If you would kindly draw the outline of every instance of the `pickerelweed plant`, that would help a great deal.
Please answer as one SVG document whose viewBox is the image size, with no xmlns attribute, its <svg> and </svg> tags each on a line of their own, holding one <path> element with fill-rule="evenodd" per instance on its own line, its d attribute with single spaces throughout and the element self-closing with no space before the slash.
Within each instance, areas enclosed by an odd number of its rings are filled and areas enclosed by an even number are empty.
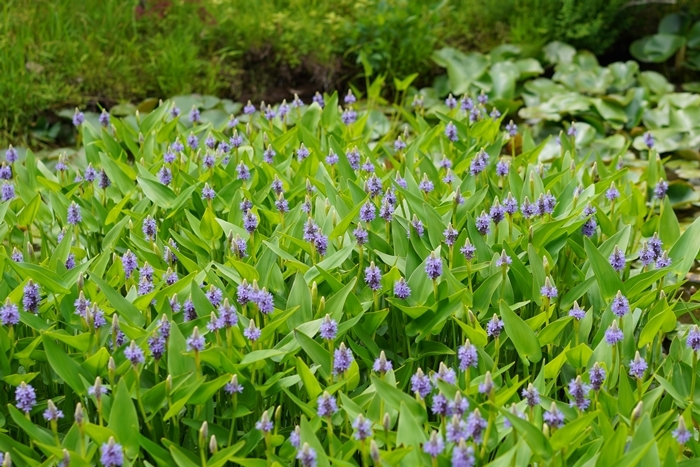
<svg viewBox="0 0 700 467">
<path fill-rule="evenodd" d="M 613 465 L 619 462 L 672 465 L 698 453 L 697 355 L 700 350 L 700 329 L 677 323 L 700 306 L 682 287 L 700 247 L 700 220 L 682 230 L 668 199 L 663 167 L 651 137 L 637 157 L 648 162 L 642 172 L 629 170 L 621 152 L 603 160 L 587 146 L 576 146 L 576 124 L 559 134 L 560 152 L 545 160 L 528 131 L 493 113 L 485 95 L 466 96 L 426 121 L 419 104 L 383 121 L 359 99 L 318 94 L 310 106 L 295 98 L 289 106 L 244 106 L 242 114 L 214 121 L 208 111 L 178 109 L 168 101 L 147 115 L 103 118 L 96 127 L 77 110 L 74 119 L 84 145 L 51 168 L 28 151 L 7 154 L 0 217 L 3 243 L 0 322 L 1 424 L 2 465 L 140 466 L 381 465 Z M 522 151 L 506 145 L 518 134 L 523 135 Z"/>
</svg>

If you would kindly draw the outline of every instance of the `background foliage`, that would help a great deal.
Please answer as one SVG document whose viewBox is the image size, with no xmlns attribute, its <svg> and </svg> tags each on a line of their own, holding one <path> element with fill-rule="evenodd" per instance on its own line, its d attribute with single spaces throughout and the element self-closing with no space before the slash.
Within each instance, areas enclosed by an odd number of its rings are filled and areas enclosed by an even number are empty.
<svg viewBox="0 0 700 467">
<path fill-rule="evenodd" d="M 681 9 L 698 16 L 700 8 L 694 1 L 680 2 L 672 7 L 650 5 L 622 8 L 622 1 L 526 0 L 412 0 L 376 0 L 321 2 L 306 0 L 260 0 L 252 7 L 249 1 L 181 0 L 107 1 L 83 0 L 78 8 L 72 0 L 5 1 L 0 11 L 0 141 L 25 142 L 29 135 L 27 127 L 43 128 L 57 109 L 87 104 L 111 107 L 116 103 L 195 92 L 242 99 L 262 97 L 280 102 L 293 88 L 305 93 L 318 88 L 329 89 L 350 81 L 362 83 L 360 57 L 365 56 L 376 72 L 402 78 L 417 72 L 425 85 L 437 69 L 430 58 L 435 49 L 446 45 L 469 50 L 487 51 L 504 41 L 538 48 L 554 38 L 599 54 L 609 51 L 618 38 L 629 42 L 645 33 L 653 33 L 662 11 Z M 626 44 L 612 49 L 627 51 Z"/>
</svg>

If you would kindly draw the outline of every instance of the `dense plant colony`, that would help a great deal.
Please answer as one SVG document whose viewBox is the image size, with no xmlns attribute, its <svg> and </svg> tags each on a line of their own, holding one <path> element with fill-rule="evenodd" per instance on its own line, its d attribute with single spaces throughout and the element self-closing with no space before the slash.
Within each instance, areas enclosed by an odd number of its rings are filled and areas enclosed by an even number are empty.
<svg viewBox="0 0 700 467">
<path fill-rule="evenodd" d="M 700 220 L 681 230 L 668 195 L 669 186 L 651 134 L 634 161 L 622 150 L 605 159 L 578 141 L 574 122 L 558 137 L 559 151 L 546 158 L 528 131 L 502 119 L 483 94 L 450 99 L 426 121 L 420 101 L 387 117 L 351 94 L 316 95 L 313 102 L 244 108 L 223 122 L 209 111 L 182 109 L 167 101 L 149 114 L 117 119 L 104 112 L 95 126 L 76 110 L 82 148 L 48 166 L 29 151 L 8 150 L 2 165 L 1 233 L 3 238 L 0 325 L 2 465 L 142 466 L 385 465 L 673 465 L 698 453 L 696 380 L 700 330 L 677 323 L 700 306 L 682 287 L 700 247 Z"/>
</svg>

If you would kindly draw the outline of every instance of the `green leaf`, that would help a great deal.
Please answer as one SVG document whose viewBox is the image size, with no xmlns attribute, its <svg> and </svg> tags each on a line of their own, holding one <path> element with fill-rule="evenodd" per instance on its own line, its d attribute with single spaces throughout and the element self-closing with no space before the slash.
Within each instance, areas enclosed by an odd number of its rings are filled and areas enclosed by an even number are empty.
<svg viewBox="0 0 700 467">
<path fill-rule="evenodd" d="M 28 227 L 33 223 L 41 205 L 41 196 L 37 193 L 32 199 L 20 212 L 17 217 L 17 224 L 23 226 Z"/>
<path fill-rule="evenodd" d="M 218 222 L 216 216 L 210 207 L 208 207 L 205 212 L 202 218 L 200 225 L 200 232 L 202 237 L 208 240 L 215 240 L 220 238 L 223 233 L 223 229 Z"/>
<path fill-rule="evenodd" d="M 167 209 L 171 207 L 175 201 L 176 196 L 170 188 L 156 181 L 141 177 L 137 177 L 137 181 L 145 196 L 158 206 L 162 208 Z"/>
<path fill-rule="evenodd" d="M 538 456 L 542 457 L 545 461 L 550 459 L 553 454 L 553 449 L 549 442 L 540 429 L 537 428 L 527 421 L 513 414 L 507 410 L 501 408 L 500 410 L 504 416 L 508 418 L 512 425 L 524 438 L 528 444 Z"/>
<path fill-rule="evenodd" d="M 44 335 L 42 339 L 44 349 L 49 363 L 54 372 L 79 395 L 83 396 L 86 392 L 86 388 L 83 382 L 91 380 L 91 375 L 74 360 L 65 353 L 53 340 L 50 336 Z"/>
<path fill-rule="evenodd" d="M 672 270 L 681 277 L 684 277 L 691 268 L 696 257 L 700 251 L 700 218 L 697 218 L 685 231 L 670 249 L 669 256 L 673 261 L 671 266 Z"/>
<path fill-rule="evenodd" d="M 116 186 L 123 195 L 125 195 L 134 189 L 134 180 L 126 174 L 118 162 L 113 159 L 104 153 L 100 151 L 100 160 L 103 168 L 111 181 L 113 181 Z"/>
<path fill-rule="evenodd" d="M 609 262 L 598 250 L 588 238 L 584 238 L 584 247 L 594 275 L 597 281 L 604 299 L 609 300 L 616 295 L 618 291 L 625 291 L 624 286 L 619 276 L 612 267 Z"/>
<path fill-rule="evenodd" d="M 302 348 L 316 364 L 320 365 L 320 370 L 324 378 L 328 378 L 331 373 L 331 354 L 313 339 L 305 334 L 305 333 L 295 329 L 294 332 L 294 336 Z"/>
<path fill-rule="evenodd" d="M 501 301 L 499 306 L 506 333 L 513 343 L 524 362 L 524 357 L 533 362 L 538 362 L 542 357 L 541 348 L 537 337 L 532 329 L 516 314 L 511 309 L 505 302 Z"/>
<path fill-rule="evenodd" d="M 133 458 L 139 451 L 139 422 L 137 412 L 126 384 L 125 380 L 122 378 L 117 386 L 112 403 L 112 409 L 110 412 L 108 427 L 113 430 L 117 437 L 118 442 L 124 447 L 128 456 Z M 135 383 L 140 385 L 140 382 Z"/>
<path fill-rule="evenodd" d="M 550 439 L 552 449 L 556 451 L 566 448 L 568 450 L 570 443 L 574 440 L 585 430 L 590 427 L 592 422 L 598 416 L 599 412 L 593 412 L 587 413 L 572 421 L 567 423 L 561 428 L 555 431 L 552 435 Z"/>
<path fill-rule="evenodd" d="M 111 287 L 94 273 L 90 273 L 90 278 L 104 295 L 120 316 L 124 318 L 130 323 L 139 327 L 145 325 L 145 319 L 142 313 L 130 302 L 119 293 Z"/>
<path fill-rule="evenodd" d="M 301 358 L 297 357 L 296 362 L 296 366 L 297 372 L 301 378 L 303 384 L 308 396 L 309 400 L 315 400 L 322 391 L 321 387 L 317 380 L 311 371 Z"/>
</svg>

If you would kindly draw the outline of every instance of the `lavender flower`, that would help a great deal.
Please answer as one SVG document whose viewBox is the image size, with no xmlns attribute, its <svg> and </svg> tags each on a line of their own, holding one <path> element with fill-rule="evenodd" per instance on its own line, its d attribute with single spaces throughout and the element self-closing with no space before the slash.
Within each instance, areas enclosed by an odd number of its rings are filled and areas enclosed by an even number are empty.
<svg viewBox="0 0 700 467">
<path fill-rule="evenodd" d="M 640 355 L 638 351 L 637 351 L 634 359 L 630 362 L 629 367 L 629 375 L 636 378 L 642 380 L 647 369 L 648 365 L 646 361 Z"/>
<path fill-rule="evenodd" d="M 11 257 L 12 261 L 17 262 L 23 262 L 24 260 L 24 256 L 22 252 L 20 251 L 15 247 L 12 252 Z"/>
<path fill-rule="evenodd" d="M 505 219 L 505 210 L 499 203 L 497 197 L 489 212 L 489 216 L 496 225 L 501 222 Z"/>
<path fill-rule="evenodd" d="M 333 363 L 333 374 L 336 375 L 343 374 L 349 369 L 351 364 L 354 359 L 353 355 L 350 349 L 346 348 L 345 344 L 341 343 L 338 349 L 334 350 Z"/>
<path fill-rule="evenodd" d="M 431 436 L 428 442 L 424 443 L 423 447 L 423 451 L 431 456 L 431 457 L 436 458 L 443 452 L 445 447 L 442 437 L 438 432 L 434 430 L 431 434 Z"/>
<path fill-rule="evenodd" d="M 352 427 L 354 430 L 354 438 L 359 441 L 362 441 L 371 437 L 373 433 L 372 428 L 371 422 L 364 417 L 363 414 L 359 414 L 356 418 L 352 423 Z"/>
<path fill-rule="evenodd" d="M 446 427 L 446 439 L 448 442 L 459 443 L 459 442 L 467 439 L 467 423 L 456 415 L 453 415 L 451 421 Z"/>
<path fill-rule="evenodd" d="M 568 316 L 572 317 L 578 321 L 582 320 L 585 316 L 585 310 L 581 309 L 579 306 L 577 301 L 575 301 L 573 306 L 571 310 L 569 311 Z"/>
<path fill-rule="evenodd" d="M 41 300 L 40 294 L 40 290 L 39 286 L 30 279 L 25 286 L 23 290 L 23 307 L 25 311 L 37 314 L 40 300 Z"/>
<path fill-rule="evenodd" d="M 415 214 L 414 215 L 412 221 L 412 225 L 416 231 L 419 237 L 424 235 L 424 228 L 423 223 L 419 220 Z"/>
<path fill-rule="evenodd" d="M 488 214 L 484 210 L 481 214 L 476 220 L 476 227 L 481 235 L 488 235 L 490 232 L 490 222 L 491 220 Z"/>
<path fill-rule="evenodd" d="M 473 109 L 474 108 L 474 104 L 473 100 L 465 95 L 464 95 L 461 100 L 460 109 L 463 111 L 469 111 Z"/>
<path fill-rule="evenodd" d="M 302 143 L 300 147 L 297 149 L 296 154 L 299 161 L 300 163 L 304 160 L 310 155 L 310 151 L 306 148 L 304 144 Z"/>
<path fill-rule="evenodd" d="M 312 99 L 313 102 L 317 104 L 322 108 L 326 105 L 325 104 L 324 97 L 318 92 L 316 92 Z"/>
<path fill-rule="evenodd" d="M 630 308 L 628 299 L 622 295 L 621 291 L 618 291 L 617 295 L 614 298 L 611 305 L 611 311 L 617 316 L 621 318 L 627 313 L 629 312 Z"/>
<path fill-rule="evenodd" d="M 357 225 L 359 226 L 357 228 L 353 230 L 353 235 L 355 238 L 359 246 L 361 246 L 368 242 L 368 233 L 367 231 L 363 229 L 361 225 Z"/>
<path fill-rule="evenodd" d="M 659 268 L 664 268 L 669 266 L 672 264 L 672 260 L 668 256 L 668 252 L 664 251 L 662 255 L 657 259 L 656 263 L 656 267 Z"/>
<path fill-rule="evenodd" d="M 607 189 L 605 194 L 606 198 L 610 201 L 614 201 L 620 197 L 620 193 L 613 182 L 609 188 Z"/>
<path fill-rule="evenodd" d="M 548 214 L 552 214 L 555 208 L 556 204 L 556 198 L 548 190 L 547 194 L 541 194 L 537 201 L 538 210 L 540 215 Z"/>
<path fill-rule="evenodd" d="M 697 325 L 693 325 L 695 326 L 691 327 L 688 333 L 686 343 L 687 347 L 691 349 L 696 352 L 700 352 L 700 329 Z M 7 301 L 6 304 L 7 307 Z"/>
<path fill-rule="evenodd" d="M 364 222 L 370 222 L 374 220 L 376 216 L 376 207 L 371 201 L 367 201 L 360 209 L 360 220 Z"/>
<path fill-rule="evenodd" d="M 601 367 L 597 361 L 589 371 L 589 375 L 591 387 L 594 391 L 599 391 L 601 388 L 605 379 L 606 375 L 605 369 Z"/>
<path fill-rule="evenodd" d="M 461 393 L 457 392 L 453 401 L 448 401 L 447 416 L 455 416 L 462 418 L 469 408 L 469 401 L 465 398 L 463 398 Z"/>
<path fill-rule="evenodd" d="M 477 176 L 486 169 L 489 159 L 489 155 L 482 149 L 475 155 L 470 164 L 470 174 L 473 176 Z"/>
<path fill-rule="evenodd" d="M 538 211 L 536 204 L 531 204 L 527 196 L 525 198 L 521 206 L 521 212 L 524 218 L 528 219 L 537 215 Z"/>
<path fill-rule="evenodd" d="M 446 382 L 450 384 L 456 384 L 456 374 L 454 369 L 447 367 L 444 362 L 440 362 L 438 371 L 434 375 L 435 380 L 441 380 Z"/>
<path fill-rule="evenodd" d="M 466 340 L 465 344 L 459 347 L 457 354 L 459 361 L 459 369 L 462 371 L 467 371 L 470 367 L 477 368 L 478 366 L 478 354 L 477 350 L 475 346 L 471 344 L 469 340 Z"/>
<path fill-rule="evenodd" d="M 130 346 L 124 350 L 124 356 L 130 361 L 133 366 L 137 366 L 139 364 L 144 363 L 145 359 L 144 354 L 142 349 L 136 345 L 135 341 L 132 340 Z"/>
<path fill-rule="evenodd" d="M 31 411 L 36 404 L 36 395 L 35 390 L 32 386 L 27 384 L 23 380 L 15 391 L 16 407 L 20 410 L 27 414 Z"/>
<path fill-rule="evenodd" d="M 10 144 L 8 148 L 6 151 L 5 155 L 7 162 L 11 164 L 17 161 L 18 157 L 18 153 L 16 149 L 11 145 Z"/>
<path fill-rule="evenodd" d="M 249 326 L 245 329 L 243 333 L 245 337 L 249 339 L 252 343 L 256 342 L 261 336 L 262 332 L 259 328 L 257 328 L 254 321 L 250 319 Z"/>
<path fill-rule="evenodd" d="M 159 170 L 158 175 L 160 183 L 167 186 L 171 183 L 173 178 L 171 169 L 165 166 L 164 166 Z"/>
<path fill-rule="evenodd" d="M 135 254 L 132 253 L 131 250 L 127 250 L 121 258 L 122 264 L 126 279 L 130 278 L 133 272 L 138 266 L 138 262 Z"/>
<path fill-rule="evenodd" d="M 316 467 L 317 463 L 317 455 L 315 450 L 310 447 L 308 443 L 304 443 L 303 447 L 297 454 L 296 459 L 299 460 L 301 467 Z"/>
<path fill-rule="evenodd" d="M 518 126 L 511 120 L 506 126 L 505 128 L 509 135 L 509 136 L 513 137 L 517 135 L 518 130 Z"/>
<path fill-rule="evenodd" d="M 241 162 L 236 166 L 237 178 L 239 180 L 249 180 L 251 175 L 250 176 L 250 171 L 248 167 L 242 162 Z"/>
<path fill-rule="evenodd" d="M 248 233 L 253 233 L 256 229 L 258 225 L 259 220 L 255 214 L 250 210 L 248 210 L 245 215 L 243 221 L 244 227 Z"/>
<path fill-rule="evenodd" d="M 121 467 L 124 462 L 123 450 L 121 445 L 116 443 L 113 437 L 110 437 L 108 443 L 103 443 L 100 449 L 100 461 L 104 467 Z"/>
<path fill-rule="evenodd" d="M 434 396 L 432 402 L 431 411 L 436 415 L 443 416 L 447 416 L 448 410 L 448 401 L 446 397 L 441 392 Z"/>
<path fill-rule="evenodd" d="M 320 327 L 319 333 L 322 338 L 326 340 L 332 340 L 336 338 L 338 330 L 338 325 L 335 320 L 331 319 L 330 315 L 326 314 L 326 315 Z"/>
<path fill-rule="evenodd" d="M 449 122 L 446 126 L 445 131 L 445 135 L 450 141 L 455 142 L 459 140 L 456 127 L 453 122 Z"/>
<path fill-rule="evenodd" d="M 392 362 L 387 359 L 384 351 L 381 351 L 379 357 L 375 359 L 373 366 L 373 371 L 384 374 L 385 373 L 392 370 Z"/>
<path fill-rule="evenodd" d="M 492 318 L 487 325 L 487 335 L 495 339 L 499 337 L 503 329 L 504 325 L 503 321 L 495 314 L 494 314 Z"/>
<path fill-rule="evenodd" d="M 204 337 L 199 334 L 199 330 L 196 325 L 193 330 L 192 335 L 186 339 L 186 347 L 187 351 L 192 351 L 199 352 L 203 350 L 205 346 L 205 341 Z"/>
<path fill-rule="evenodd" d="M 424 174 L 423 178 L 419 184 L 419 189 L 425 193 L 426 195 L 434 190 L 434 186 L 433 182 L 429 180 L 427 174 Z"/>
<path fill-rule="evenodd" d="M 79 205 L 74 202 L 72 202 L 67 211 L 67 222 L 72 225 L 78 225 L 82 220 L 81 210 Z"/>
<path fill-rule="evenodd" d="M 423 400 L 432 390 L 432 384 L 429 377 L 423 373 L 423 372 L 419 367 L 417 371 L 411 378 L 411 392 L 418 395 Z"/>
<path fill-rule="evenodd" d="M 496 172 L 499 177 L 504 177 L 508 175 L 510 170 L 510 166 L 507 160 L 499 160 L 499 161 L 496 166 Z"/>
<path fill-rule="evenodd" d="M 453 449 L 451 461 L 452 463 L 452 467 L 474 467 L 476 463 L 473 446 L 467 446 L 464 440 L 463 440 Z"/>
<path fill-rule="evenodd" d="M 478 409 L 475 409 L 469 416 L 467 420 L 467 433 L 468 437 L 472 438 L 476 444 L 480 444 L 482 441 L 482 432 L 486 429 L 488 424 L 486 420 L 482 417 Z"/>
<path fill-rule="evenodd" d="M 658 183 L 656 185 L 654 189 L 654 195 L 657 199 L 661 200 L 666 196 L 668 189 L 668 184 L 665 180 L 661 179 L 660 179 Z"/>
<path fill-rule="evenodd" d="M 548 276 L 545 279 L 545 284 L 541 287 L 541 291 L 540 291 L 542 296 L 551 300 L 557 297 L 558 293 L 556 286 L 552 285 Z"/>
<path fill-rule="evenodd" d="M 396 140 L 394 142 L 394 150 L 398 152 L 406 148 L 407 146 L 405 142 L 401 139 L 401 136 L 398 136 Z"/>
<path fill-rule="evenodd" d="M 526 400 L 528 407 L 534 407 L 540 404 L 540 397 L 539 392 L 530 382 L 527 388 L 523 389 L 521 394 Z"/>
<path fill-rule="evenodd" d="M 200 121 L 201 120 L 200 111 L 193 105 L 189 113 L 189 119 L 192 123 L 196 123 Z"/>
<path fill-rule="evenodd" d="M 649 247 L 646 241 L 642 243 L 642 247 L 639 252 L 639 258 L 642 264 L 642 266 L 646 268 L 655 262 L 655 254 L 653 250 Z"/>
<path fill-rule="evenodd" d="M 98 181 L 98 187 L 101 189 L 106 190 L 110 185 L 111 187 L 111 181 L 106 173 L 104 169 L 102 169 L 98 174 L 97 183 Z"/>
<path fill-rule="evenodd" d="M 493 390 L 494 386 L 490 371 L 487 371 L 485 377 L 484 382 L 479 384 L 479 388 L 478 386 L 479 393 L 483 394 L 488 396 L 491 392 Z"/>
<path fill-rule="evenodd" d="M 203 200 L 209 201 L 213 200 L 216 195 L 214 189 L 210 187 L 208 183 L 205 183 L 205 185 L 202 191 L 201 195 Z"/>
<path fill-rule="evenodd" d="M 330 417 L 338 411 L 337 401 L 335 397 L 330 395 L 326 390 L 317 400 L 318 412 L 319 417 Z"/>
<path fill-rule="evenodd" d="M 453 97 L 454 96 L 450 93 L 446 99 L 445 101 L 445 105 L 451 110 L 453 110 L 457 105 L 457 100 Z"/>
<path fill-rule="evenodd" d="M 381 283 L 381 279 L 382 275 L 378 267 L 377 268 L 372 260 L 370 265 L 365 270 L 365 281 L 368 286 L 371 290 L 376 291 L 380 290 L 382 286 Z"/>
<path fill-rule="evenodd" d="M 2 201 L 4 202 L 13 200 L 15 197 L 15 188 L 13 184 L 6 181 L 5 181 L 2 186 Z"/>
<path fill-rule="evenodd" d="M 597 228 L 597 224 L 594 218 L 591 217 L 591 218 L 586 221 L 582 227 L 581 231 L 583 235 L 590 238 L 595 232 Z"/>
<path fill-rule="evenodd" d="M 394 282 L 394 296 L 400 299 L 404 300 L 408 298 L 411 294 L 411 290 L 404 278 L 400 278 L 399 280 Z"/>
<path fill-rule="evenodd" d="M 344 110 L 341 116 L 341 120 L 346 126 L 356 122 L 357 120 L 357 112 L 353 109 L 349 108 Z"/>
<path fill-rule="evenodd" d="M 72 118 L 73 125 L 76 127 L 80 127 L 84 121 L 84 114 L 77 107 Z"/>
<path fill-rule="evenodd" d="M 644 144 L 649 148 L 647 149 L 651 149 L 653 148 L 655 143 L 653 135 L 648 131 L 644 133 L 643 138 Z"/>
<path fill-rule="evenodd" d="M 230 395 L 242 393 L 244 389 L 242 385 L 238 382 L 238 378 L 235 374 L 231 376 L 231 381 L 225 385 L 224 389 L 226 393 Z"/>
<path fill-rule="evenodd" d="M 606 331 L 604 336 L 606 341 L 609 345 L 614 345 L 622 340 L 624 336 L 622 330 L 619 329 L 618 324 L 616 319 L 612 324 Z"/>
<path fill-rule="evenodd" d="M 673 436 L 680 445 L 686 444 L 692 437 L 692 433 L 687 429 L 685 421 L 682 415 L 679 416 L 677 429 L 672 431 Z"/>
<path fill-rule="evenodd" d="M 159 360 L 163 356 L 165 351 L 166 341 L 161 335 L 156 335 L 149 338 L 148 341 L 149 350 L 154 359 Z"/>
<path fill-rule="evenodd" d="M 346 153 L 346 157 L 350 165 L 353 170 L 358 170 L 360 167 L 360 163 L 361 155 L 358 148 L 354 147 L 353 149 Z"/>
<path fill-rule="evenodd" d="M 574 139 L 577 135 L 577 130 L 575 126 L 575 122 L 571 122 L 571 123 L 567 131 L 567 136 L 574 137 Z"/>
<path fill-rule="evenodd" d="M 247 103 L 244 107 L 243 110 L 244 114 L 249 115 L 254 113 L 255 111 L 255 107 L 251 102 L 249 99 Z"/>
<path fill-rule="evenodd" d="M 442 275 L 442 258 L 436 255 L 434 250 L 426 260 L 425 267 L 425 271 L 429 278 L 434 281 Z"/>
<path fill-rule="evenodd" d="M 564 414 L 558 410 L 558 409 L 553 401 L 549 411 L 545 411 L 543 415 L 543 419 L 552 429 L 556 429 L 560 427 L 564 424 Z"/>
<path fill-rule="evenodd" d="M 476 247 L 471 244 L 469 239 L 467 238 L 463 247 L 460 248 L 460 251 L 464 257 L 467 261 L 471 261 L 473 259 L 476 252 Z"/>
<path fill-rule="evenodd" d="M 498 267 L 506 267 L 511 264 L 512 264 L 512 259 L 511 257 L 507 255 L 505 249 L 504 251 L 503 249 L 501 254 L 496 261 L 495 264 Z"/>
<path fill-rule="evenodd" d="M 576 407 L 578 410 L 583 411 L 587 410 L 591 402 L 588 398 L 588 395 L 591 389 L 590 385 L 583 383 L 580 375 L 575 379 L 571 380 L 568 387 L 570 396 L 573 398 L 569 405 L 572 407 Z"/>
<path fill-rule="evenodd" d="M 616 244 L 612 253 L 609 258 L 609 261 L 614 270 L 618 272 L 622 271 L 625 267 L 626 262 L 624 253 L 619 249 Z"/>
<path fill-rule="evenodd" d="M 9 326 L 15 325 L 19 323 L 20 317 L 19 313 L 18 306 L 12 303 L 9 298 L 7 298 L 4 305 L 0 309 L 0 322 L 2 325 Z"/>
</svg>

